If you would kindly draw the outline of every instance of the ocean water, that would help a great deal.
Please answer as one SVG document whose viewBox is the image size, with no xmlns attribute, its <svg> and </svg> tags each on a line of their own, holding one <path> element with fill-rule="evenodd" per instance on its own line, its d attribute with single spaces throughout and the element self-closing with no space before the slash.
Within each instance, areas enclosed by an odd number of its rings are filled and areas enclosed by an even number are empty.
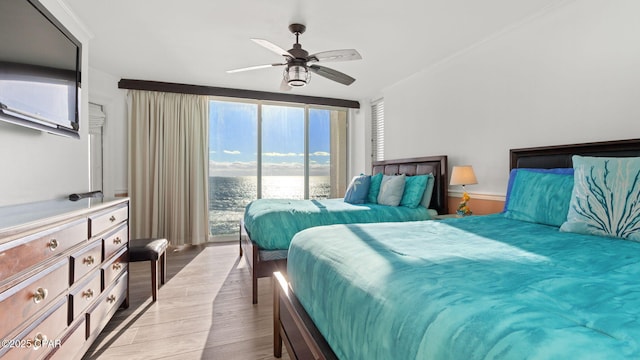
<svg viewBox="0 0 640 360">
<path fill-rule="evenodd" d="M 211 234 L 215 236 L 239 234 L 239 222 L 243 216 L 246 205 L 257 197 L 257 176 L 219 177 L 209 177 L 209 213 Z M 264 176 L 262 180 L 263 185 L 262 198 L 268 198 L 304 199 L 304 178 L 300 176 Z M 309 176 L 310 198 L 317 199 L 324 199 L 329 197 L 331 188 L 329 176 Z"/>
</svg>

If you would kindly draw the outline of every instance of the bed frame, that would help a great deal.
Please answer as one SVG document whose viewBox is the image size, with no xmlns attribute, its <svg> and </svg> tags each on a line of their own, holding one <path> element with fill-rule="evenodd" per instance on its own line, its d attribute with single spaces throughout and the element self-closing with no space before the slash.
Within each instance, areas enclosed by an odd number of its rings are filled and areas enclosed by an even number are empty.
<svg viewBox="0 0 640 360">
<path fill-rule="evenodd" d="M 372 175 L 380 173 L 387 175 L 405 174 L 409 176 L 417 175 L 434 174 L 434 184 L 433 193 L 429 208 L 434 209 L 440 214 L 448 214 L 447 195 L 448 169 L 447 156 L 443 155 L 439 156 L 423 157 L 394 160 L 377 161 L 372 163 Z M 286 272 L 286 251 L 281 258 L 272 260 L 265 260 L 261 258 L 260 254 L 263 250 L 253 241 L 250 238 L 242 221 L 240 227 L 239 246 L 240 244 L 240 258 L 244 254 L 252 272 L 252 300 L 253 304 L 257 304 L 258 300 L 258 278 L 270 277 L 275 271 Z"/>
<path fill-rule="evenodd" d="M 280 359 L 282 352 L 282 344 L 284 343 L 291 359 L 338 359 L 328 344 L 296 297 L 290 285 L 282 273 L 276 273 L 273 294 L 274 298 L 274 356 Z M 510 168 L 563 168 L 572 167 L 572 155 L 615 157 L 640 157 L 640 139 L 625 140 L 589 143 L 531 148 L 514 149 L 510 150 Z"/>
</svg>

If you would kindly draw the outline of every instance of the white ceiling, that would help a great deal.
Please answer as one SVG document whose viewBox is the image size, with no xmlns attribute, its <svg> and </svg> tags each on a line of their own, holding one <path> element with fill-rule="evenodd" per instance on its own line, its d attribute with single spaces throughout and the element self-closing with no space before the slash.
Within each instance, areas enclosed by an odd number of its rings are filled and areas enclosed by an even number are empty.
<svg viewBox="0 0 640 360">
<path fill-rule="evenodd" d="M 398 0 L 181 0 L 60 0 L 66 3 L 93 35 L 89 48 L 90 66 L 120 78 L 126 78 L 278 92 L 283 68 L 271 68 L 227 75 L 226 70 L 248 66 L 281 62 L 282 58 L 252 42 L 250 38 L 264 38 L 288 50 L 296 39 L 287 29 L 290 23 L 297 22 L 307 25 L 307 30 L 300 38 L 301 45 L 311 53 L 335 49 L 356 48 L 364 59 L 356 61 L 328 63 L 327 66 L 355 77 L 357 81 L 350 86 L 344 86 L 313 74 L 310 85 L 290 92 L 296 94 L 359 100 L 378 96 L 382 89 L 511 27 L 564 0 Z"/>
</svg>

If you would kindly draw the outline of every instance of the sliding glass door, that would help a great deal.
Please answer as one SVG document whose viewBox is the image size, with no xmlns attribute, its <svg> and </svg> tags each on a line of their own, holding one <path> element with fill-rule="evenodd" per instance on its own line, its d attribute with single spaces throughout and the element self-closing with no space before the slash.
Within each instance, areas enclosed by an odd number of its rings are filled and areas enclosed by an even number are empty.
<svg viewBox="0 0 640 360">
<path fill-rule="evenodd" d="M 211 101 L 209 108 L 210 119 L 209 142 L 209 213 L 211 234 L 215 237 L 237 234 L 239 230 L 238 225 L 247 204 L 257 197 L 257 123 L 258 105 L 249 103 L 215 101 Z"/>
<path fill-rule="evenodd" d="M 346 153 L 347 143 L 346 110 L 306 106 L 211 100 L 210 105 L 210 164 L 209 168 L 210 190 L 210 220 L 211 232 L 216 240 L 237 238 L 239 222 L 243 215 L 245 206 L 251 201 L 258 198 L 305 199 L 317 199 L 343 197 L 346 186 Z"/>
<path fill-rule="evenodd" d="M 262 120 L 262 164 L 261 172 L 262 186 L 261 198 L 305 199 L 305 175 L 304 164 L 305 142 L 305 108 L 296 107 L 269 105 L 262 105 Z"/>
</svg>

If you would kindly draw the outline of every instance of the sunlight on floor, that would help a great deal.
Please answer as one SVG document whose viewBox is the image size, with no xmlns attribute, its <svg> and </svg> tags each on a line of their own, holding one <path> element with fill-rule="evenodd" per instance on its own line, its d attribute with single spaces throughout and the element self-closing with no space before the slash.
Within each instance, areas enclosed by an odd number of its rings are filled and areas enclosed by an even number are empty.
<svg viewBox="0 0 640 360">
<path fill-rule="evenodd" d="M 260 303 L 255 306 L 251 304 L 251 278 L 247 262 L 238 258 L 238 244 L 217 244 L 195 247 L 185 247 L 167 253 L 167 282 L 159 290 L 157 303 L 151 302 L 150 273 L 148 262 L 130 263 L 130 308 L 125 310 L 119 310 L 92 347 L 86 354 L 85 359 L 254 359 L 272 359 L 272 303 L 270 279 L 261 279 Z"/>
</svg>

